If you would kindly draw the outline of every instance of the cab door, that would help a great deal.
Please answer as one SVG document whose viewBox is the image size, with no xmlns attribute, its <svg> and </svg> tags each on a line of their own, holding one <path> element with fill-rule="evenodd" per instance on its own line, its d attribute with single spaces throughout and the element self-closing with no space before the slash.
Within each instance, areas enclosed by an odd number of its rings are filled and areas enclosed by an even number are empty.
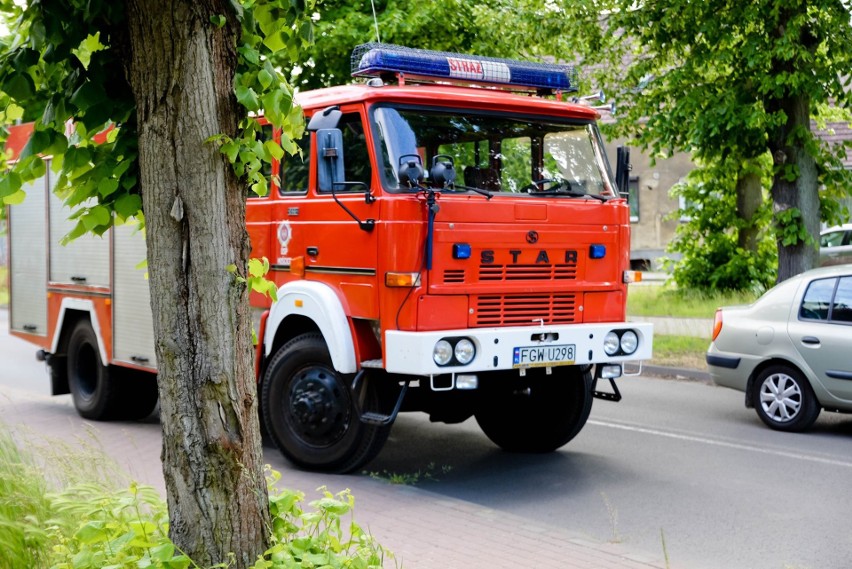
<svg viewBox="0 0 852 569">
<path fill-rule="evenodd" d="M 798 306 L 798 314 L 791 318 L 788 331 L 794 345 L 803 359 L 816 375 L 819 381 L 832 396 L 845 401 L 852 401 L 852 358 L 849 353 L 852 348 L 852 275 L 847 276 L 817 279 L 809 283 Z"/>
</svg>

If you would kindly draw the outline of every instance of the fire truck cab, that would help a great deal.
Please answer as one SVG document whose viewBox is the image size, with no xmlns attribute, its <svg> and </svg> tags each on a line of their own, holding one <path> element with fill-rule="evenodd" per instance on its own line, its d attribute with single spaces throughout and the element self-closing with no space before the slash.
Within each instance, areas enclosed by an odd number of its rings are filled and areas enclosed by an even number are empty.
<svg viewBox="0 0 852 569">
<path fill-rule="evenodd" d="M 577 87 L 570 67 L 367 44 L 353 51 L 353 75 L 369 79 L 364 83 L 300 93 L 297 99 L 308 119 L 309 135 L 299 142 L 303 153 L 272 165 L 272 189 L 266 197 L 247 197 L 247 224 L 255 256 L 269 259 L 278 300 L 251 295 L 258 314 L 258 386 L 262 421 L 271 438 L 289 460 L 301 468 L 341 472 L 354 471 L 378 454 L 399 411 L 423 411 L 434 421 L 457 423 L 474 417 L 486 435 L 502 449 L 518 452 L 550 452 L 569 442 L 584 426 L 594 398 L 620 399 L 614 380 L 623 374 L 625 363 L 651 357 L 652 326 L 626 321 L 627 284 L 637 276 L 630 269 L 629 209 L 618 182 L 627 179 L 627 159 L 620 159 L 615 175 L 610 168 L 593 108 L 561 99 Z M 88 269 L 51 245 L 63 232 L 48 180 L 42 188 L 29 188 L 26 203 L 10 208 L 11 331 L 40 345 L 54 377 L 54 392 L 71 391 L 79 412 L 96 419 L 151 411 L 150 386 L 157 368 L 144 272 L 132 267 L 144 258 L 144 242 L 122 226 L 111 229 L 99 254 L 106 264 L 99 279 L 76 273 Z M 33 239 L 43 243 L 48 262 L 32 263 L 20 248 Z M 27 238 L 26 231 L 39 231 L 39 215 L 48 216 L 47 231 Z M 71 265 L 63 276 L 53 268 L 64 261 Z M 603 379 L 613 386 L 604 392 L 595 387 Z"/>
</svg>

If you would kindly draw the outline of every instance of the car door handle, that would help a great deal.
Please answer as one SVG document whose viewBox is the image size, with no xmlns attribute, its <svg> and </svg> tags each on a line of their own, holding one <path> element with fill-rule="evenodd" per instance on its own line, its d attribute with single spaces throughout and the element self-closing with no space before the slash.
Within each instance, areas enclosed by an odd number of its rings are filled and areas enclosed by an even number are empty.
<svg viewBox="0 0 852 569">
<path fill-rule="evenodd" d="M 819 338 L 811 336 L 806 336 L 801 339 L 802 344 L 813 345 L 818 345 L 821 343 L 820 342 Z"/>
</svg>

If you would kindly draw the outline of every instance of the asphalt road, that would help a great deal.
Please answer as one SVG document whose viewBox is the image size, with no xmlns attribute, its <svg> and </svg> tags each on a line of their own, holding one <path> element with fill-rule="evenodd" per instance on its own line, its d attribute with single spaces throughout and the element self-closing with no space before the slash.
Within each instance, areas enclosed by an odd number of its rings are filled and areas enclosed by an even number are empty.
<svg viewBox="0 0 852 569">
<path fill-rule="evenodd" d="M 487 440 L 472 420 L 459 425 L 432 424 L 421 414 L 400 417 L 383 452 L 361 474 L 333 478 L 333 486 L 357 489 L 379 478 L 395 477 L 410 481 L 420 472 L 419 496 L 436 501 L 453 499 L 494 511 L 494 524 L 516 523 L 565 529 L 600 542 L 618 542 L 626 548 L 666 559 L 675 568 L 823 569 L 852 567 L 852 522 L 849 515 L 852 480 L 852 417 L 823 413 L 812 432 L 802 435 L 778 433 L 763 427 L 752 410 L 744 409 L 741 394 L 701 383 L 641 377 L 621 379 L 622 403 L 596 401 L 587 427 L 568 446 L 551 455 L 521 456 L 502 453 Z M 34 432 L 51 417 L 61 416 L 68 425 L 80 426 L 67 396 L 43 400 L 49 387 L 44 367 L 33 359 L 34 347 L 7 335 L 6 311 L 0 310 L 0 391 L 28 392 L 41 403 L 24 419 Z M 119 426 L 122 433 L 147 445 L 156 445 L 156 421 Z M 296 472 L 289 477 L 307 491 L 328 481 L 322 476 Z M 158 478 L 158 464 L 127 465 L 142 480 Z M 275 449 L 267 447 L 267 458 L 276 468 L 287 468 Z"/>
</svg>

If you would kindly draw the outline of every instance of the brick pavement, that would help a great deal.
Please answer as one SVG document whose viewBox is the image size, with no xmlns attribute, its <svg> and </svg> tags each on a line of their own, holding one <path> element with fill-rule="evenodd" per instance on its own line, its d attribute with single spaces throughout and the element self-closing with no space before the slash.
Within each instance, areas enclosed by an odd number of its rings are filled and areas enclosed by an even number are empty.
<svg viewBox="0 0 852 569">
<path fill-rule="evenodd" d="M 267 447 L 267 461 L 283 474 L 282 485 L 305 491 L 309 501 L 313 489 L 325 485 L 332 493 L 349 487 L 356 499 L 355 520 L 395 554 L 404 569 L 497 569 L 508 568 L 565 569 L 645 569 L 666 567 L 662 552 L 651 554 L 631 550 L 628 544 L 599 542 L 575 531 L 543 524 L 467 502 L 438 495 L 417 487 L 394 485 L 365 476 L 334 476 L 290 470 L 277 452 Z M 13 389 L 4 389 L 0 394 L 0 417 L 22 440 L 35 447 L 56 447 L 59 440 L 73 447 L 87 446 L 101 449 L 134 479 L 163 491 L 164 486 L 160 464 L 160 428 L 156 420 L 140 423 L 93 423 L 79 419 L 68 396 L 54 397 Z"/>
</svg>

